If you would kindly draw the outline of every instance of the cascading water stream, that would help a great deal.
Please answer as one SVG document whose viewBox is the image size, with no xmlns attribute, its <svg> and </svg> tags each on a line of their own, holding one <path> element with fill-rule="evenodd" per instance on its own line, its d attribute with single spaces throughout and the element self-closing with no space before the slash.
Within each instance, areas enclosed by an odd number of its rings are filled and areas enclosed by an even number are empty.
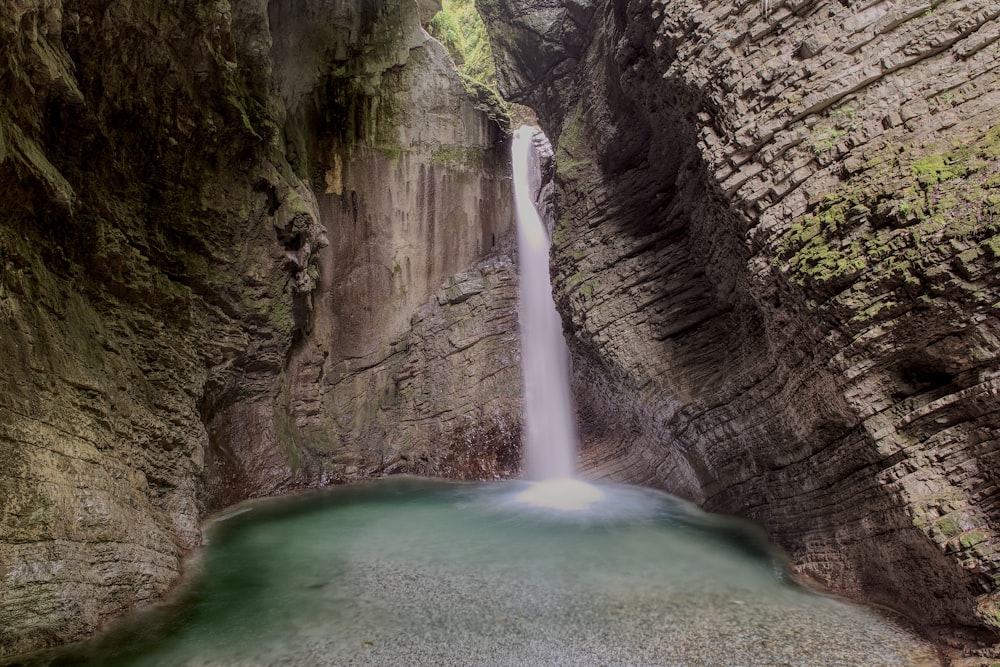
<svg viewBox="0 0 1000 667">
<path fill-rule="evenodd" d="M 553 300 L 549 271 L 549 239 L 533 201 L 530 179 L 531 168 L 536 165 L 532 144 L 535 128 L 523 126 L 516 131 L 512 148 L 514 188 L 519 246 L 521 349 L 524 389 L 524 418 L 526 430 L 525 465 L 527 476 L 535 480 L 572 477 L 575 472 L 576 435 L 568 380 L 568 351 L 563 337 L 560 319 Z"/>
<path fill-rule="evenodd" d="M 563 334 L 559 315 L 554 303 L 549 272 L 549 238 L 533 201 L 532 170 L 538 170 L 538 163 L 533 147 L 533 139 L 538 129 L 523 125 L 515 132 L 512 149 L 513 184 L 517 219 L 519 252 L 521 353 L 524 390 L 524 465 L 527 478 L 544 483 L 534 485 L 520 495 L 519 500 L 530 504 L 570 510 L 583 509 L 604 496 L 600 490 L 575 479 L 577 438 L 569 382 L 568 362 L 569 354 Z"/>
</svg>

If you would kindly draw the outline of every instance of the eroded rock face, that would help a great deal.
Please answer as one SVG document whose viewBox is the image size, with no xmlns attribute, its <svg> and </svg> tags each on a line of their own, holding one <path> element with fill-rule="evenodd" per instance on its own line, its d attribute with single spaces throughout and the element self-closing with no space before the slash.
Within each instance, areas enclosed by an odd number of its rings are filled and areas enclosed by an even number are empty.
<svg viewBox="0 0 1000 667">
<path fill-rule="evenodd" d="M 443 47 L 422 30 L 417 6 L 405 2 L 359 7 L 319 2 L 272 3 L 270 13 L 277 54 L 288 54 L 276 64 L 275 77 L 287 108 L 286 132 L 291 159 L 312 184 L 329 244 L 315 251 L 316 263 L 307 325 L 295 346 L 273 405 L 260 407 L 276 414 L 274 432 L 233 446 L 236 465 L 224 465 L 222 496 L 227 500 L 270 492 L 304 480 L 328 482 L 402 472 L 473 478 L 507 476 L 518 469 L 520 384 L 516 341 L 515 284 L 507 238 L 512 232 L 507 144 L 504 134 L 470 99 Z M 210 424 L 219 434 L 243 431 L 249 414 L 222 415 Z M 296 57 L 303 41 L 318 44 L 310 59 Z"/>
<path fill-rule="evenodd" d="M 110 614 L 156 597 L 176 578 L 182 554 L 199 542 L 200 480 L 208 444 L 199 409 L 210 374 L 217 387 L 242 396 L 255 390 L 234 380 L 252 364 L 275 376 L 295 323 L 275 316 L 291 298 L 285 287 L 295 276 L 276 261 L 286 251 L 272 230 L 267 199 L 256 186 L 261 183 L 290 192 L 301 184 L 264 146 L 274 130 L 261 110 L 267 90 L 250 92 L 238 66 L 260 35 L 233 35 L 234 15 L 227 4 L 190 4 L 154 15 L 149 7 L 84 2 L 8 3 L 0 18 L 5 89 L 0 111 L 0 170 L 6 189 L 0 240 L 0 348 L 3 360 L 0 384 L 0 654 L 66 641 L 92 630 Z M 301 230 L 307 236 L 318 224 L 310 219 Z"/>
<path fill-rule="evenodd" d="M 595 473 L 659 485 L 717 510 L 752 517 L 788 549 L 799 571 L 849 594 L 891 606 L 950 636 L 995 637 L 998 406 L 998 174 L 996 9 L 972 1 L 904 7 L 891 3 L 664 3 L 641 0 L 553 6 L 490 0 L 480 3 L 506 70 L 507 93 L 534 107 L 557 147 L 560 216 L 553 253 L 554 287 L 574 349 L 582 414 L 590 446 L 584 455 Z M 541 51 L 547 60 L 526 64 L 531 34 L 568 36 Z"/>
<path fill-rule="evenodd" d="M 415 5 L 396 3 L 187 2 L 162 4 L 47 0 L 9 3 L 0 13 L 0 179 L 5 185 L 0 255 L 0 656 L 61 643 L 91 632 L 110 615 L 158 597 L 177 577 L 182 556 L 200 541 L 198 525 L 205 512 L 231 500 L 384 471 L 404 432 L 416 438 L 408 469 L 460 476 L 501 474 L 510 469 L 517 432 L 516 348 L 509 347 L 513 292 L 509 254 L 501 246 L 510 213 L 489 203 L 503 192 L 502 136 L 468 100 L 442 49 L 423 34 Z M 304 441 L 300 426 L 336 419 L 363 421 L 348 412 L 320 419 L 308 406 L 313 370 L 335 371 L 343 385 L 399 388 L 391 416 L 370 407 L 387 438 L 360 442 L 343 461 L 330 441 Z M 345 368 L 363 348 L 375 355 L 381 348 L 395 375 L 368 368 L 354 378 Z M 428 378 L 480 384 L 453 404 Z M 342 299 L 362 299 L 374 315 L 346 310 Z M 419 218 L 407 219 L 396 210 L 422 199 Z M 356 400 L 387 405 L 384 393 Z M 393 276 L 393 260 L 411 274 Z M 493 417 L 468 425 L 470 414 Z"/>
</svg>

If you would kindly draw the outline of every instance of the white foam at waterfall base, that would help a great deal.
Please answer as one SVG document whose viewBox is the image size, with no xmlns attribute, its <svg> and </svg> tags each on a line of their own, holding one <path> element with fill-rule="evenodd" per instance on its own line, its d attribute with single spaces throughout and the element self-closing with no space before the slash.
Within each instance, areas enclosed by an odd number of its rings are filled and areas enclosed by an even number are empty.
<svg viewBox="0 0 1000 667">
<path fill-rule="evenodd" d="M 555 478 L 536 482 L 515 497 L 520 502 L 538 507 L 567 511 L 584 511 L 604 499 L 605 495 L 601 489 L 575 478 Z"/>
<path fill-rule="evenodd" d="M 534 203 L 531 182 L 532 170 L 538 170 L 538 162 L 532 144 L 536 128 L 523 126 L 515 132 L 512 150 L 513 176 L 519 245 L 521 360 L 524 389 L 524 466 L 528 478 L 535 480 L 572 478 L 575 472 L 576 432 L 569 386 L 569 355 L 563 335 L 560 319 L 553 300 L 549 269 L 549 238 Z"/>
<path fill-rule="evenodd" d="M 704 514 L 690 503 L 656 490 L 618 484 L 593 484 L 578 478 L 556 478 L 542 481 L 519 480 L 478 486 L 465 493 L 461 504 L 472 509 L 498 514 L 508 520 L 560 524 L 633 526 L 659 522 L 667 524 L 688 522 L 693 516 L 699 521 Z"/>
</svg>

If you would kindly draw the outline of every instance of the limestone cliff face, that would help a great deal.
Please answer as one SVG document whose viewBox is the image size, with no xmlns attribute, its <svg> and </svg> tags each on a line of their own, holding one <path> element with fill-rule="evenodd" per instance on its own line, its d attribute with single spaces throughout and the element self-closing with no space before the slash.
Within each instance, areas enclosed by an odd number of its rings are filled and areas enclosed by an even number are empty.
<svg viewBox="0 0 1000 667">
<path fill-rule="evenodd" d="M 310 341 L 295 351 L 287 407 L 293 436 L 329 455 L 324 466 L 338 476 L 401 471 L 469 477 L 516 472 L 520 389 L 517 353 L 513 271 L 506 240 L 512 229 L 507 142 L 501 131 L 468 98 L 443 47 L 420 30 L 414 6 L 400 2 L 401 24 L 411 26 L 406 65 L 389 62 L 378 68 L 335 68 L 326 87 L 353 120 L 346 127 L 315 117 L 316 105 L 306 100 L 296 109 L 318 139 L 310 142 L 310 172 L 324 185 L 319 197 L 321 217 L 335 240 L 319 257 L 321 274 Z M 474 268 L 480 257 L 493 256 L 489 264 Z M 455 457 L 466 457 L 463 469 Z"/>
<path fill-rule="evenodd" d="M 676 2 L 633 0 L 564 3 L 505 0 L 479 2 L 491 30 L 507 95 L 534 107 L 555 144 L 560 215 L 553 252 L 555 290 L 574 349 L 589 465 L 594 473 L 656 484 L 696 500 L 710 509 L 752 517 L 788 549 L 799 571 L 849 594 L 895 607 L 948 636 L 979 636 L 991 644 L 997 626 L 998 496 L 1000 215 L 997 6 L 980 3 Z"/>
<path fill-rule="evenodd" d="M 0 239 L 0 656 L 67 641 L 91 631 L 108 616 L 158 596 L 176 579 L 183 554 L 200 541 L 198 525 L 206 510 L 238 498 L 381 471 L 404 422 L 421 433 L 429 471 L 469 476 L 476 432 L 462 421 L 472 409 L 495 414 L 491 474 L 508 469 L 518 380 L 508 336 L 513 316 L 509 254 L 501 250 L 508 212 L 487 203 L 503 192 L 502 136 L 468 100 L 442 50 L 422 32 L 416 8 L 406 3 L 310 3 L 199 1 L 166 4 L 67 0 L 14 1 L 0 11 L 0 181 L 5 184 Z M 322 458 L 340 452 L 339 442 L 303 439 L 301 425 L 326 424 L 314 413 L 310 385 L 319 369 L 348 387 L 358 359 L 382 349 L 394 372 L 363 376 L 400 392 L 391 417 L 379 416 L 390 438 L 360 442 L 343 461 Z M 452 404 L 428 378 L 439 365 L 482 385 Z M 424 422 L 450 409 L 455 421 L 440 435 Z M 364 299 L 357 313 L 345 307 L 347 299 Z M 412 220 L 398 211 L 416 203 Z M 481 396 L 505 396 L 492 405 Z"/>
<path fill-rule="evenodd" d="M 416 3 L 388 3 L 375 9 L 323 2 L 286 2 L 269 6 L 277 62 L 274 77 L 288 112 L 285 124 L 290 158 L 316 194 L 319 219 L 328 233 L 329 244 L 316 250 L 307 323 L 290 354 L 288 370 L 272 403 L 218 414 L 209 430 L 233 445 L 231 460 L 221 460 L 220 496 L 228 501 L 307 480 L 335 481 L 398 472 L 479 478 L 510 474 L 518 468 L 520 384 L 516 340 L 515 285 L 507 238 L 512 230 L 506 135 L 469 97 L 443 47 L 422 30 Z M 275 429 L 263 438 L 244 437 L 259 410 L 276 413 Z"/>
</svg>

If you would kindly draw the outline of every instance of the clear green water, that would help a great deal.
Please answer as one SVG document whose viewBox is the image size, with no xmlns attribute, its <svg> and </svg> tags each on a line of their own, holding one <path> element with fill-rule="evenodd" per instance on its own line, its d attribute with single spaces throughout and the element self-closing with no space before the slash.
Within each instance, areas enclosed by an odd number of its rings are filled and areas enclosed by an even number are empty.
<svg viewBox="0 0 1000 667">
<path fill-rule="evenodd" d="M 891 621 L 873 612 L 805 592 L 788 581 L 779 557 L 753 526 L 703 513 L 666 495 L 625 487 L 605 488 L 609 498 L 585 512 L 555 512 L 523 507 L 514 498 L 522 484 L 460 485 L 409 479 L 398 479 L 289 499 L 255 503 L 210 524 L 198 571 L 172 604 L 128 618 L 102 636 L 69 649 L 30 658 L 22 664 L 127 666 L 294 665 L 932 665 L 927 647 Z"/>
</svg>

